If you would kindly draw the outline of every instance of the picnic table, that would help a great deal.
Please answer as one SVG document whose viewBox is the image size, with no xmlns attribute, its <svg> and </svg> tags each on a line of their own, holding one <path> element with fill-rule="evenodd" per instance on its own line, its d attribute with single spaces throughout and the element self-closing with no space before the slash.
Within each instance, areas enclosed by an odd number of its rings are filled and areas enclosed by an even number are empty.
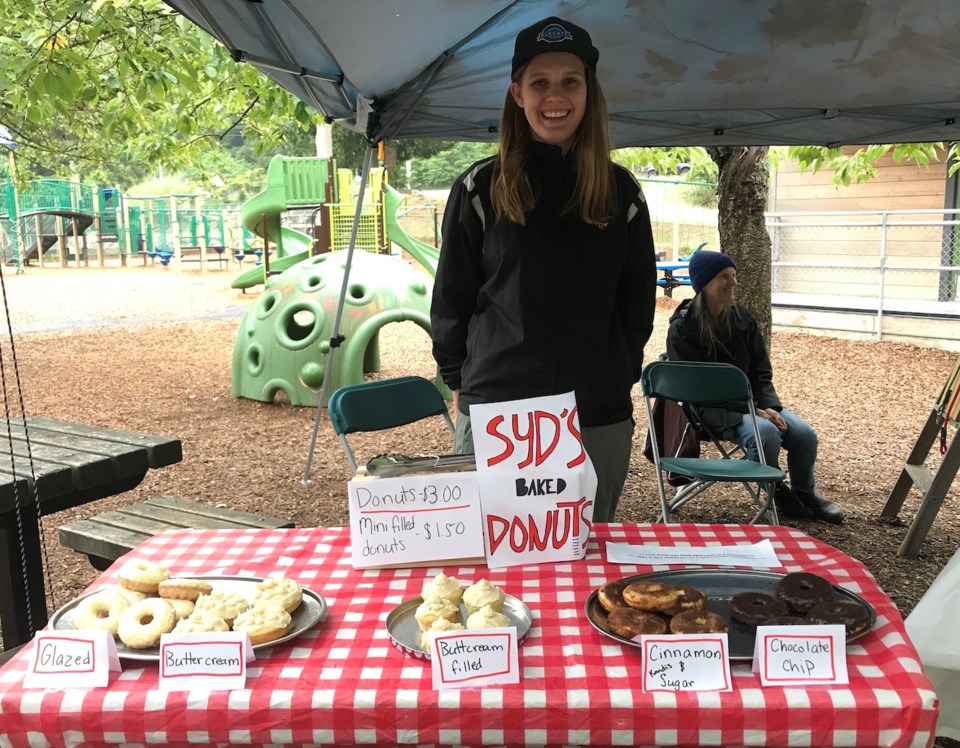
<svg viewBox="0 0 960 748">
<path fill-rule="evenodd" d="M 682 285 L 690 285 L 690 281 L 688 273 L 689 261 L 657 261 L 656 265 L 658 272 L 663 272 L 663 277 L 658 279 L 657 285 L 663 289 L 666 296 L 672 297 L 673 289 Z"/>
<path fill-rule="evenodd" d="M 287 576 L 323 596 L 328 606 L 326 618 L 292 641 L 258 651 L 242 691 L 160 692 L 156 663 L 129 660 L 108 687 L 84 691 L 25 690 L 21 684 L 34 648 L 29 644 L 0 669 L 0 710 L 8 744 L 110 744 L 543 745 L 601 745 L 930 746 L 938 717 L 937 698 L 922 669 L 898 611 L 862 563 L 798 530 L 786 526 L 642 524 L 595 524 L 585 560 L 494 569 L 462 565 L 372 570 L 352 569 L 348 527 L 269 530 L 178 530 L 158 534 L 119 560 L 91 587 L 115 584 L 118 566 L 132 558 L 160 563 L 178 575 Z M 585 617 L 585 601 L 603 581 L 669 567 L 610 564 L 606 559 L 606 542 L 696 546 L 754 543 L 769 539 L 785 571 L 812 571 L 861 596 L 876 610 L 876 626 L 847 648 L 849 685 L 800 687 L 764 687 L 747 662 L 732 664 L 733 691 L 717 693 L 641 692 L 639 650 L 602 636 Z M 524 602 L 533 611 L 532 627 L 519 650 L 520 684 L 457 691 L 433 690 L 430 665 L 393 648 L 384 620 L 401 603 L 419 595 L 423 582 L 441 571 L 468 584 L 483 577 Z"/>
<path fill-rule="evenodd" d="M 46 515 L 130 490 L 140 484 L 149 469 L 173 464 L 182 460 L 182 447 L 179 439 L 84 425 L 51 419 L 28 416 L 25 420 L 19 417 L 0 419 L 0 618 L 5 650 L 28 641 L 48 621 L 41 541 L 38 515 Z"/>
</svg>

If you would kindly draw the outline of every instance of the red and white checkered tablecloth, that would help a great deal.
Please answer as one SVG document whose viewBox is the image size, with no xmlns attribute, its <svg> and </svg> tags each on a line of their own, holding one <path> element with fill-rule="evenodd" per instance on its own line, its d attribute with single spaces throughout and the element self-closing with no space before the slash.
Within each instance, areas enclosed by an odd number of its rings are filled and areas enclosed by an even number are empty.
<svg viewBox="0 0 960 748">
<path fill-rule="evenodd" d="M 326 619 L 296 640 L 261 652 L 251 666 L 245 691 L 160 693 L 156 665 L 130 662 L 108 688 L 59 692 L 21 688 L 31 644 L 0 670 L 0 745 L 209 744 L 609 745 L 928 746 L 933 743 L 938 701 L 906 636 L 901 616 L 863 564 L 793 528 L 774 526 L 652 525 L 597 525 L 585 561 L 498 569 L 455 566 L 373 571 L 355 571 L 350 564 L 348 528 L 231 531 L 205 530 L 169 531 L 153 538 L 112 566 L 94 585 L 113 584 L 117 567 L 131 556 L 164 564 L 176 574 L 286 575 L 322 595 L 329 606 Z M 584 603 L 604 580 L 671 567 L 625 566 L 606 564 L 605 541 L 699 546 L 750 543 L 770 538 L 785 571 L 811 570 L 862 596 L 877 609 L 877 627 L 848 648 L 849 686 L 764 688 L 745 663 L 733 666 L 734 691 L 727 693 L 640 693 L 640 651 L 601 636 L 584 617 Z M 423 580 L 443 572 L 469 582 L 484 577 L 526 603 L 536 619 L 520 650 L 521 682 L 517 685 L 458 691 L 433 691 L 429 665 L 392 648 L 384 623 L 391 609 L 419 593 Z"/>
</svg>

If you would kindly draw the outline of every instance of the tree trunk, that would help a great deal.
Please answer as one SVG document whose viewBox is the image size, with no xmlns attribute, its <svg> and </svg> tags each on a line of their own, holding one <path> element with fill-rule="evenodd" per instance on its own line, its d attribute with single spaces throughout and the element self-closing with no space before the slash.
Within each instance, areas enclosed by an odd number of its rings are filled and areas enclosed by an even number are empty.
<svg viewBox="0 0 960 748">
<path fill-rule="evenodd" d="M 720 248 L 737 262 L 738 298 L 755 316 L 769 346 L 771 323 L 771 241 L 765 225 L 764 213 L 767 205 L 769 186 L 768 146 L 756 147 L 710 147 L 705 149 L 719 167 L 718 190 Z"/>
</svg>

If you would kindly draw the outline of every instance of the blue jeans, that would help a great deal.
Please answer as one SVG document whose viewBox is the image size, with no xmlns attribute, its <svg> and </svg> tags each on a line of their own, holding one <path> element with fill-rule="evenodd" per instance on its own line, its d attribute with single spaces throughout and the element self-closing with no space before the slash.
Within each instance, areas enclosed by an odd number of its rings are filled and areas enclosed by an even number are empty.
<svg viewBox="0 0 960 748">
<path fill-rule="evenodd" d="M 817 458 L 818 438 L 813 428 L 799 416 L 785 408 L 779 413 L 789 426 L 782 435 L 771 421 L 758 416 L 757 423 L 763 447 L 765 464 L 779 469 L 779 455 L 782 447 L 787 451 L 787 471 L 790 477 L 791 487 L 795 492 L 812 493 L 815 488 L 814 466 Z M 759 461 L 757 447 L 749 414 L 745 414 L 742 423 L 734 429 L 735 434 L 724 434 L 725 438 L 730 438 L 744 448 L 749 459 Z"/>
</svg>

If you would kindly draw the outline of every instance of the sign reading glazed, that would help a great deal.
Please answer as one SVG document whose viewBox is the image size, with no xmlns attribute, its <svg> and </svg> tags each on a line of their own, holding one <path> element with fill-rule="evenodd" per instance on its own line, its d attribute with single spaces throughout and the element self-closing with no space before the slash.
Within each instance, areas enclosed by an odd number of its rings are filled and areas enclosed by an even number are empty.
<svg viewBox="0 0 960 748">
<path fill-rule="evenodd" d="M 53 689 L 105 687 L 109 684 L 109 672 L 114 671 L 119 672 L 121 668 L 113 636 L 107 630 L 86 630 L 69 632 L 45 631 L 38 632 L 34 639 L 30 662 L 24 678 L 24 688 L 44 688 Z"/>
<path fill-rule="evenodd" d="M 574 393 L 471 406 L 471 419 L 480 492 L 483 504 L 483 523 L 488 565 L 493 568 L 531 563 L 576 560 L 584 557 L 592 522 L 597 483 L 595 470 L 582 444 Z"/>
<path fill-rule="evenodd" d="M 348 483 L 352 558 L 353 568 L 367 568 L 483 556 L 482 523 L 476 472 L 431 473 L 390 478 L 355 478 Z"/>
</svg>

